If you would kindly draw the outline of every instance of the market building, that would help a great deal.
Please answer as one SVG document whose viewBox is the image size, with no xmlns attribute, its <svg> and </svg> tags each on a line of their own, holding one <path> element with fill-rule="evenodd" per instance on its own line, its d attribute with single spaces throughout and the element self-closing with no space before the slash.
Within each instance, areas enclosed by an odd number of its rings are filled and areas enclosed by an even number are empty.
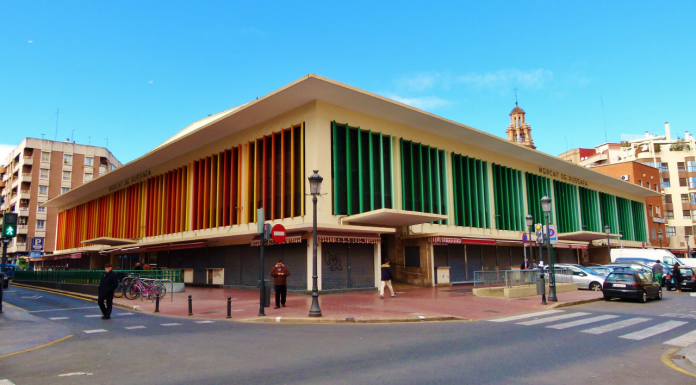
<svg viewBox="0 0 696 385">
<path fill-rule="evenodd" d="M 393 264 L 398 281 L 427 286 L 434 285 L 436 267 L 449 266 L 451 282 L 473 281 L 475 271 L 517 268 L 523 262 L 522 233 L 527 230 L 524 217 L 530 212 L 536 222 L 542 222 L 541 198 L 546 194 L 554 200 L 551 221 L 559 227 L 558 262 L 589 262 L 593 240 L 606 239 L 605 224 L 622 245 L 638 247 L 648 239 L 644 200 L 660 193 L 565 161 L 530 148 L 389 99 L 320 76 L 308 75 L 261 98 L 197 121 L 140 158 L 46 203 L 60 211 L 56 239 L 58 252 L 88 258 L 97 266 L 107 260 L 129 269 L 138 259 L 161 268 L 184 269 L 187 283 L 243 287 L 256 286 L 259 272 L 257 221 L 283 224 L 289 235 L 284 243 L 266 247 L 266 271 L 281 258 L 292 273 L 287 282 L 291 289 L 305 291 L 311 288 L 312 254 L 312 202 L 307 178 L 317 169 L 323 177 L 322 195 L 318 199 L 319 290 L 370 290 L 378 285 L 380 263 L 387 257 Z M 257 218 L 257 208 L 265 209 L 265 218 Z"/>
</svg>

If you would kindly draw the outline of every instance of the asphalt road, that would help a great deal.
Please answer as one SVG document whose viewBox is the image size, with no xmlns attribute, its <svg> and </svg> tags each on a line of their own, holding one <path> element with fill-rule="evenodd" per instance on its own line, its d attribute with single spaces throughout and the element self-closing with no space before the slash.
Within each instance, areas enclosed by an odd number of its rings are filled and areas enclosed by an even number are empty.
<svg viewBox="0 0 696 385">
<path fill-rule="evenodd" d="M 8 379 L 16 384 L 120 384 L 133 381 L 151 384 L 337 384 L 343 383 L 416 384 L 680 384 L 694 383 L 694 378 L 669 368 L 661 360 L 661 354 L 677 346 L 664 343 L 696 330 L 696 296 L 664 292 L 664 299 L 643 304 L 626 301 L 601 302 L 561 309 L 556 313 L 502 321 L 335 325 L 246 324 L 221 321 L 202 323 L 198 320 L 138 313 L 115 308 L 111 321 L 101 321 L 99 309 L 94 302 L 34 290 L 14 288 L 5 301 L 27 310 L 33 315 L 67 327 L 74 337 L 37 350 L 0 358 L 0 379 Z M 92 375 L 59 376 L 79 372 Z"/>
</svg>

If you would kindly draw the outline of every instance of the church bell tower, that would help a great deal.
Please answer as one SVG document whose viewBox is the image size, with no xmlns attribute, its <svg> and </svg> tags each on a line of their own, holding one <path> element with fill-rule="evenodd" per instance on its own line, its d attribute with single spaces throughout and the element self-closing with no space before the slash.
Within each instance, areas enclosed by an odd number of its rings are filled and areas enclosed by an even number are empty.
<svg viewBox="0 0 696 385">
<path fill-rule="evenodd" d="M 518 102 L 516 101 L 516 105 L 509 115 L 511 116 L 510 124 L 507 128 L 506 132 L 508 141 L 515 142 L 533 149 L 537 149 L 535 148 L 531 133 L 531 126 L 525 122 L 525 111 L 518 106 Z"/>
</svg>

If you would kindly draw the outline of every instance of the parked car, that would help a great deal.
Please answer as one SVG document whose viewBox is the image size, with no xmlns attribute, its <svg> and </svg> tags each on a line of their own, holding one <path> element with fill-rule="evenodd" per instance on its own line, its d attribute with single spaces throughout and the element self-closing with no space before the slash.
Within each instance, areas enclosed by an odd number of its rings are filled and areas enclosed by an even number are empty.
<svg viewBox="0 0 696 385">
<path fill-rule="evenodd" d="M 569 264 L 555 264 L 556 269 L 570 269 L 573 275 L 572 279 L 574 283 L 577 283 L 579 289 L 587 289 L 597 291 L 601 291 L 605 278 L 599 274 L 588 268 L 577 265 Z"/>
<path fill-rule="evenodd" d="M 682 278 L 681 285 L 682 289 L 686 289 L 696 291 L 696 277 L 694 271 L 694 269 L 690 268 L 681 268 L 680 271 Z M 673 279 L 670 272 L 670 278 L 666 280 L 666 287 L 668 291 L 670 291 L 676 288 Z"/>
<path fill-rule="evenodd" d="M 608 301 L 614 298 L 626 298 L 637 299 L 641 302 L 646 303 L 648 298 L 662 299 L 662 288 L 652 277 L 642 272 L 634 271 L 630 269 L 612 272 L 606 279 L 602 288 L 604 300 Z"/>
<path fill-rule="evenodd" d="M 587 268 L 595 272 L 600 275 L 605 277 L 609 275 L 613 269 L 610 268 L 605 266 L 589 266 Z"/>
<path fill-rule="evenodd" d="M 627 262 L 625 263 L 611 263 L 604 266 L 615 267 L 620 267 L 634 269 L 632 270 L 643 272 L 652 275 L 652 267 L 641 263 L 633 262 Z"/>
</svg>

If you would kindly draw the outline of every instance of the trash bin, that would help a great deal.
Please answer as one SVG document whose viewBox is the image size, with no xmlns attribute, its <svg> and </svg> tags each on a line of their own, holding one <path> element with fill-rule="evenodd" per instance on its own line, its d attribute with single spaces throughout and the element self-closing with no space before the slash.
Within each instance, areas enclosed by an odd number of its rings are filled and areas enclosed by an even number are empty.
<svg viewBox="0 0 696 385">
<path fill-rule="evenodd" d="M 264 307 L 270 307 L 271 297 L 271 291 L 270 280 L 264 280 Z"/>
<path fill-rule="evenodd" d="M 544 295 L 545 293 L 545 277 L 543 273 L 541 273 L 536 283 L 537 287 L 537 294 L 540 295 Z"/>
</svg>

